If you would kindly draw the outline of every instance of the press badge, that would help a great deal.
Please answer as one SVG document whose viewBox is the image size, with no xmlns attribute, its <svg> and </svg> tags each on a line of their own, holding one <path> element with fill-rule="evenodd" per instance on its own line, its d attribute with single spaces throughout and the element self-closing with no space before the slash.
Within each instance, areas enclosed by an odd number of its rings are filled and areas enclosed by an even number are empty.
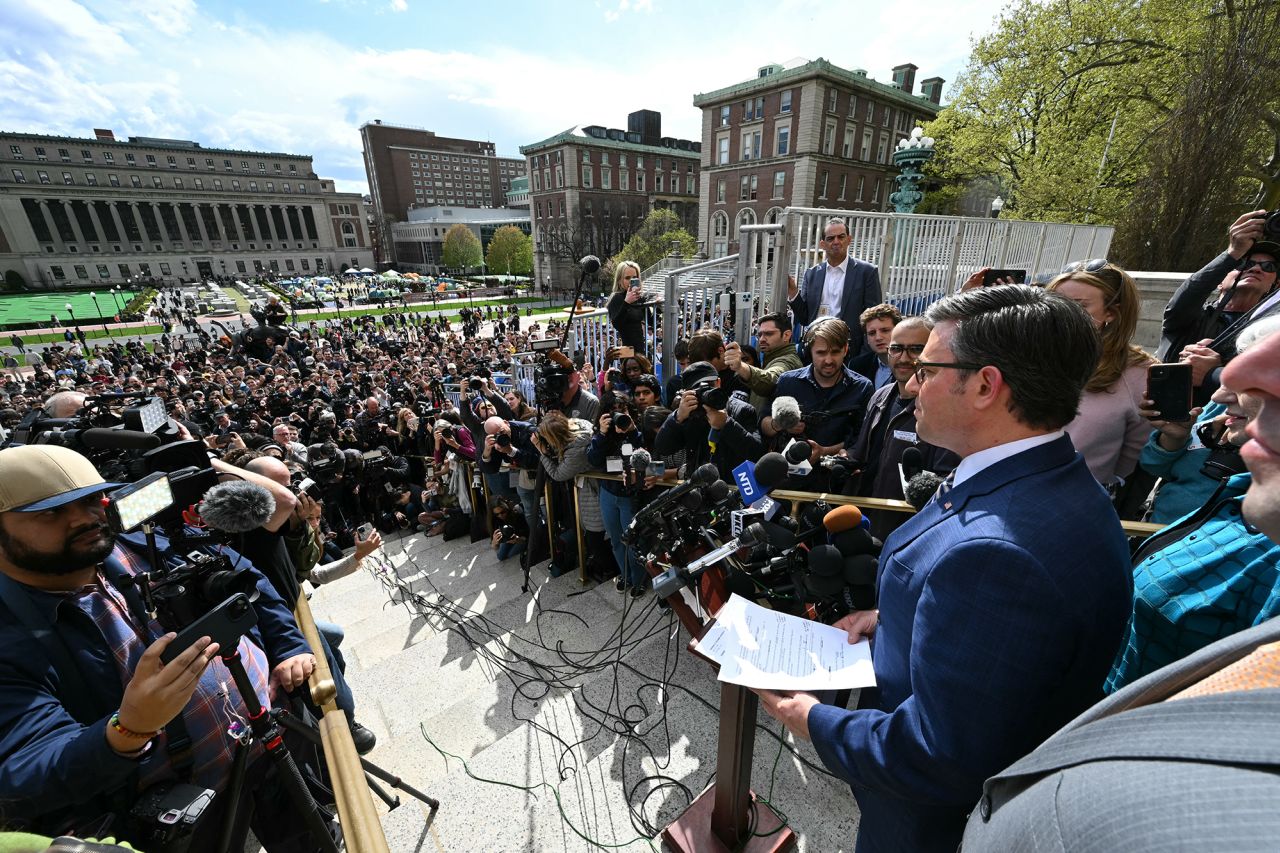
<svg viewBox="0 0 1280 853">
<path fill-rule="evenodd" d="M 624 470 L 623 460 L 621 456 L 614 457 L 612 456 L 606 458 L 606 473 L 622 473 Z"/>
</svg>

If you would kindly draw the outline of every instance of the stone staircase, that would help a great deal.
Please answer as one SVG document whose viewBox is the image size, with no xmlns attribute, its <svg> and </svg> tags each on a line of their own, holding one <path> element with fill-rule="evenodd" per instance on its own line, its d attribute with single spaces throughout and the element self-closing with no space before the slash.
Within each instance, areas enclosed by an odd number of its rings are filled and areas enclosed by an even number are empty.
<svg viewBox="0 0 1280 853">
<path fill-rule="evenodd" d="M 347 629 L 343 649 L 360 721 L 378 734 L 378 747 L 367 757 L 443 803 L 431 827 L 426 824 L 426 807 L 401 794 L 402 806 L 389 812 L 376 800 L 392 851 L 563 851 L 663 849 L 658 834 L 714 776 L 719 689 L 711 669 L 686 651 L 686 640 L 668 611 L 658 609 L 651 595 L 634 602 L 608 584 L 583 587 L 573 574 L 549 579 L 544 564 L 532 570 L 531 594 L 522 594 L 518 559 L 500 563 L 486 544 L 407 536 L 384 547 L 387 563 L 317 590 L 311 601 L 316 618 L 333 620 Z M 797 746 L 808 766 L 778 744 L 779 726 L 761 713 L 754 760 L 753 787 L 784 812 L 799 835 L 801 850 L 852 850 L 858 812 L 846 785 L 816 770 L 821 766 L 808 742 Z"/>
</svg>

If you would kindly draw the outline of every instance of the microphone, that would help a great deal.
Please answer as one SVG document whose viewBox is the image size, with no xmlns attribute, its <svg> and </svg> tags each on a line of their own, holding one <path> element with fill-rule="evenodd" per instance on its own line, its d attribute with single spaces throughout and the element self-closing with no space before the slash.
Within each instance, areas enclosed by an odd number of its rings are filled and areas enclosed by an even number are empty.
<svg viewBox="0 0 1280 853">
<path fill-rule="evenodd" d="M 601 262 L 599 258 L 593 255 L 587 255 L 580 260 L 579 264 L 584 274 L 591 274 L 597 272 L 601 266 Z"/>
<path fill-rule="evenodd" d="M 787 446 L 784 453 L 784 457 L 789 465 L 797 465 L 808 462 L 811 455 L 811 446 L 806 442 L 796 441 Z"/>
<path fill-rule="evenodd" d="M 652 461 L 652 457 L 649 451 L 644 448 L 639 448 L 630 455 L 629 460 L 630 467 L 637 472 L 643 477 L 649 465 Z"/>
<path fill-rule="evenodd" d="M 859 508 L 853 505 L 841 505 L 827 512 L 822 519 L 822 524 L 828 533 L 836 534 L 860 528 L 863 516 Z"/>
<path fill-rule="evenodd" d="M 831 537 L 831 542 L 846 558 L 864 554 L 877 555 L 883 545 L 865 529 L 858 525 L 858 527 L 834 533 Z"/>
<path fill-rule="evenodd" d="M 636 530 L 640 524 L 645 522 L 696 489 L 710 485 L 719 479 L 718 469 L 714 463 L 705 463 L 695 470 L 689 479 L 664 493 L 634 516 L 628 530 Z"/>
<path fill-rule="evenodd" d="M 732 494 L 731 486 L 723 480 L 717 480 L 705 488 L 703 492 L 704 502 L 710 505 L 714 505 L 720 503 Z"/>
<path fill-rule="evenodd" d="M 845 567 L 844 558 L 833 545 L 819 545 L 810 550 L 808 557 L 808 573 L 805 579 L 805 585 L 809 591 L 817 597 L 835 596 L 845 586 L 844 573 Z"/>
<path fill-rule="evenodd" d="M 945 479 L 930 471 L 925 470 L 919 472 L 908 481 L 904 490 L 904 496 L 906 501 L 912 504 L 917 510 L 921 510 L 931 499 Z"/>
<path fill-rule="evenodd" d="M 107 428 L 88 428 L 79 430 L 68 430 L 63 432 L 69 440 L 79 439 L 86 447 L 99 449 L 149 450 L 160 446 L 161 440 L 159 436 L 152 433 L 138 431 Z"/>
<path fill-rule="evenodd" d="M 263 526 L 275 512 L 276 504 L 270 492 L 258 484 L 240 480 L 220 484 L 210 489 L 204 496 L 198 508 L 201 517 L 209 527 L 221 532 L 236 534 L 245 533 Z"/>
<path fill-rule="evenodd" d="M 925 470 L 923 455 L 917 447 L 912 446 L 904 449 L 900 459 L 900 464 L 902 476 L 904 481 L 908 481 L 918 474 Z"/>
<path fill-rule="evenodd" d="M 770 452 L 761 457 L 756 464 L 753 472 L 756 484 L 766 493 L 776 487 L 788 476 L 789 468 L 786 458 L 781 454 L 774 452 Z"/>
<path fill-rule="evenodd" d="M 790 396 L 779 396 L 772 401 L 771 416 L 775 430 L 782 432 L 787 432 L 799 425 L 802 420 L 802 414 L 797 400 Z"/>
</svg>

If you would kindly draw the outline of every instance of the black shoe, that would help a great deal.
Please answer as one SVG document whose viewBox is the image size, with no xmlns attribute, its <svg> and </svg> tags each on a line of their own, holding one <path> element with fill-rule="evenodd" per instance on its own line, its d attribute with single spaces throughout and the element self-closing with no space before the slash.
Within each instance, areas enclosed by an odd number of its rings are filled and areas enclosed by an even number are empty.
<svg viewBox="0 0 1280 853">
<path fill-rule="evenodd" d="M 644 585 L 640 584 L 632 587 L 630 591 L 630 595 L 632 599 L 637 599 L 643 597 L 647 591 Z"/>
<path fill-rule="evenodd" d="M 357 752 L 361 756 L 365 755 L 374 749 L 377 741 L 376 735 L 370 730 L 359 723 L 353 721 L 350 726 L 351 735 Z"/>
<path fill-rule="evenodd" d="M 626 581 L 620 577 L 615 584 L 615 589 L 620 592 L 626 591 L 627 586 Z"/>
</svg>

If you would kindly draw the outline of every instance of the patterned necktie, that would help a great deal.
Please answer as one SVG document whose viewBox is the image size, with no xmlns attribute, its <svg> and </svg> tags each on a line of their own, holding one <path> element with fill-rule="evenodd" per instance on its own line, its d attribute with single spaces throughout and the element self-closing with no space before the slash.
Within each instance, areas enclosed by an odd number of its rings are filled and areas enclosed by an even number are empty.
<svg viewBox="0 0 1280 853">
<path fill-rule="evenodd" d="M 944 502 L 949 492 L 953 489 L 955 473 L 953 469 L 942 481 L 939 485 L 935 493 L 933 500 L 940 502 Z M 949 509 L 950 503 L 943 503 L 944 508 Z"/>
<path fill-rule="evenodd" d="M 1168 701 L 1239 691 L 1280 687 L 1280 641 L 1261 646 L 1245 657 L 1170 697 Z"/>
</svg>

